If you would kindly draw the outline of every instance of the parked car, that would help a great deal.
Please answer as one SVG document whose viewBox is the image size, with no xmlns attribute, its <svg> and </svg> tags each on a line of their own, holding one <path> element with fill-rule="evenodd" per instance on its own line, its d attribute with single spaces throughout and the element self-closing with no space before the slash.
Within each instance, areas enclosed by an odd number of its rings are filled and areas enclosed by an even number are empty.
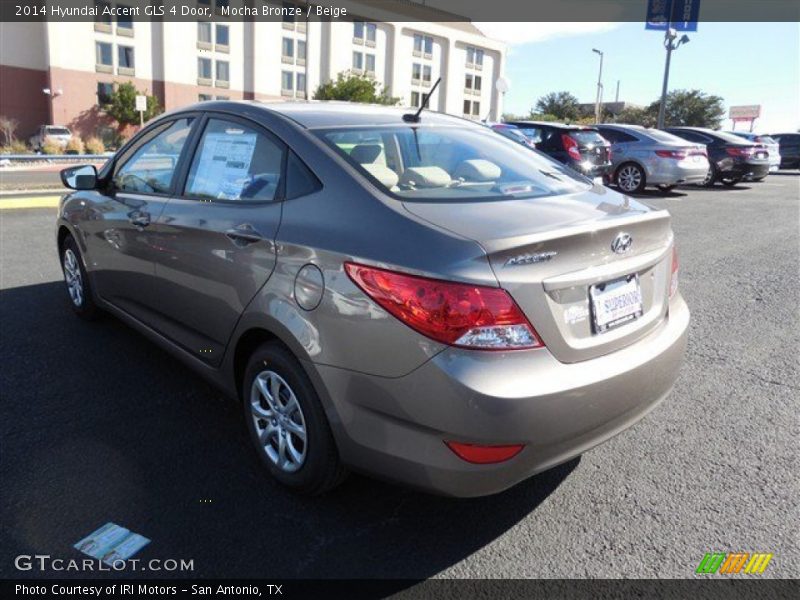
<svg viewBox="0 0 800 600">
<path fill-rule="evenodd" d="M 536 148 L 535 144 L 526 136 L 522 132 L 517 126 L 504 123 L 497 123 L 489 125 L 493 130 L 501 135 L 530 148 Z"/>
<path fill-rule="evenodd" d="M 686 140 L 657 129 L 649 129 L 637 125 L 603 124 L 596 127 L 603 137 L 610 142 L 613 167 L 612 181 L 625 193 L 638 193 L 643 191 L 646 186 L 654 186 L 664 192 L 669 192 L 678 184 L 703 183 L 710 167 L 704 145 L 688 144 Z"/>
<path fill-rule="evenodd" d="M 595 128 L 576 125 L 567 125 L 558 123 L 530 121 L 511 121 L 507 123 L 515 126 L 532 141 L 537 149 L 564 164 L 587 176 L 598 180 L 609 176 L 612 168 L 610 146 Z"/>
<path fill-rule="evenodd" d="M 729 187 L 733 186 L 745 179 L 757 179 L 765 177 L 769 172 L 769 160 L 766 151 L 757 149 L 756 145 L 729 133 L 696 127 L 667 127 L 666 131 L 691 142 L 705 145 L 710 165 L 708 173 L 703 185 L 711 187 L 718 181 Z"/>
<path fill-rule="evenodd" d="M 41 151 L 44 145 L 48 142 L 56 143 L 63 148 L 67 146 L 72 137 L 71 131 L 67 127 L 55 125 L 42 125 L 30 139 L 29 142 L 33 150 L 37 151 Z"/>
<path fill-rule="evenodd" d="M 781 159 L 779 143 L 774 139 L 767 135 L 738 131 L 730 131 L 730 133 L 747 140 L 755 144 L 764 148 L 768 153 L 770 172 L 777 171 L 780 167 Z M 760 181 L 764 179 L 763 177 L 755 181 Z"/>
<path fill-rule="evenodd" d="M 55 235 L 70 305 L 79 316 L 92 319 L 101 308 L 125 321 L 242 403 L 249 434 L 265 467 L 280 483 L 305 493 L 320 493 L 337 485 L 348 467 L 437 493 L 458 496 L 489 495 L 582 453 L 634 424 L 666 397 L 676 379 L 686 345 L 689 311 L 678 290 L 678 262 L 669 214 L 592 183 L 566 167 L 463 119 L 425 111 L 418 120 L 397 108 L 330 103 L 253 104 L 215 100 L 155 118 L 100 169 L 82 165 L 61 171 L 64 184 L 74 190 L 60 200 Z M 147 366 L 138 364 L 138 378 L 147 381 Z M 140 409 L 151 411 L 143 389 Z"/>
<path fill-rule="evenodd" d="M 779 149 L 781 157 L 780 169 L 787 169 L 800 168 L 800 133 L 780 133 L 769 136 L 779 142 Z"/>
</svg>

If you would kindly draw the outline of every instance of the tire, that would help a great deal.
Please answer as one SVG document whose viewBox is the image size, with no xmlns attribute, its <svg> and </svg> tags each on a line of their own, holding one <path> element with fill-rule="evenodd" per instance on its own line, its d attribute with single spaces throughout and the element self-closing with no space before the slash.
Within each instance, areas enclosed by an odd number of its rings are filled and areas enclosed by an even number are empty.
<svg viewBox="0 0 800 600">
<path fill-rule="evenodd" d="M 65 285 L 69 302 L 72 309 L 78 316 L 86 320 L 94 320 L 101 311 L 95 302 L 90 281 L 84 268 L 84 263 L 79 249 L 73 237 L 69 234 L 64 240 L 60 249 L 61 265 L 65 280 Z"/>
<path fill-rule="evenodd" d="M 658 185 L 657 188 L 663 193 L 669 193 L 673 190 L 675 189 L 676 185 L 665 185 L 661 184 L 663 185 Z"/>
<path fill-rule="evenodd" d="M 278 482 L 294 491 L 309 495 L 317 495 L 327 492 L 341 483 L 346 475 L 346 470 L 341 463 L 333 436 L 322 405 L 308 377 L 299 363 L 287 349 L 277 342 L 267 342 L 256 349 L 250 358 L 244 377 L 242 389 L 244 414 L 247 427 L 260 459 Z M 277 403 L 272 399 L 278 397 Z"/>
<path fill-rule="evenodd" d="M 756 182 L 760 182 L 765 180 L 767 176 L 762 176 L 764 177 L 755 178 L 750 181 Z"/>
<path fill-rule="evenodd" d="M 733 187 L 742 181 L 742 179 L 740 178 L 721 178 L 721 183 L 727 187 Z"/>
<path fill-rule="evenodd" d="M 646 183 L 646 178 L 644 170 L 638 164 L 629 162 L 621 165 L 617 170 L 615 176 L 615 181 L 619 189 L 625 193 L 640 193 L 644 190 Z"/>
<path fill-rule="evenodd" d="M 704 181 L 700 185 L 710 188 L 714 186 L 718 178 L 718 172 L 717 168 L 715 164 L 711 163 L 709 170 Z"/>
</svg>

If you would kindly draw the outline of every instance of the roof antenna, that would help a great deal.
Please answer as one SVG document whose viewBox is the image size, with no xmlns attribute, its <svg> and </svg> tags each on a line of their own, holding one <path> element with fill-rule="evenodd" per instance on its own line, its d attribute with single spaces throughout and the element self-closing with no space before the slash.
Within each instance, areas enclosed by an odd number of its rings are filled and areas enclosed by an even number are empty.
<svg viewBox="0 0 800 600">
<path fill-rule="evenodd" d="M 409 113 L 403 115 L 403 121 L 411 123 L 416 123 L 420 122 L 420 114 L 428 105 L 430 98 L 440 83 L 442 78 L 440 76 L 435 83 L 428 94 L 425 94 L 422 104 L 414 115 Z"/>
</svg>

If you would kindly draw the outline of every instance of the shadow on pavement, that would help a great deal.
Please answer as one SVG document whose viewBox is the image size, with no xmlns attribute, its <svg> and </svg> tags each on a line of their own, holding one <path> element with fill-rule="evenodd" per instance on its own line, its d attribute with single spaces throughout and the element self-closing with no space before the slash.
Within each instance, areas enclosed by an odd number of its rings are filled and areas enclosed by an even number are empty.
<svg viewBox="0 0 800 600">
<path fill-rule="evenodd" d="M 250 445 L 237 404 L 225 400 L 184 366 L 109 315 L 89 324 L 71 314 L 61 282 L 55 282 L 0 291 L 0 325 L 5 353 L 0 380 L 0 433 L 2 437 L 0 513 L 5 532 L 0 541 L 0 577 L 81 577 L 82 572 L 15 572 L 12 558 L 19 554 L 44 554 L 69 559 L 82 557 L 71 545 L 110 520 L 153 540 L 135 557 L 194 560 L 193 573 L 143 572 L 139 576 L 403 578 L 430 578 L 493 541 L 537 508 L 577 466 L 579 458 L 531 479 L 502 494 L 475 500 L 455 500 L 430 496 L 354 475 L 341 488 L 321 498 L 297 498 L 269 480 Z"/>
</svg>

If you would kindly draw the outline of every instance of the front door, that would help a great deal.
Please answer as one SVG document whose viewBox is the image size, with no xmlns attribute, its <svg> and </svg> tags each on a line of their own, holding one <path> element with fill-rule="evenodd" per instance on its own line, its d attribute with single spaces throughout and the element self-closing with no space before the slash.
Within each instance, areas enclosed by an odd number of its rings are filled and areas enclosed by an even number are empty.
<svg viewBox="0 0 800 600">
<path fill-rule="evenodd" d="M 180 194 L 172 198 L 162 212 L 155 229 L 156 242 L 161 250 L 155 258 L 156 286 L 160 321 L 157 328 L 185 349 L 212 365 L 219 364 L 227 342 L 242 312 L 273 272 L 276 260 L 275 239 L 280 221 L 284 183 L 285 145 L 271 134 L 252 122 L 225 115 L 207 117 Z"/>
</svg>

